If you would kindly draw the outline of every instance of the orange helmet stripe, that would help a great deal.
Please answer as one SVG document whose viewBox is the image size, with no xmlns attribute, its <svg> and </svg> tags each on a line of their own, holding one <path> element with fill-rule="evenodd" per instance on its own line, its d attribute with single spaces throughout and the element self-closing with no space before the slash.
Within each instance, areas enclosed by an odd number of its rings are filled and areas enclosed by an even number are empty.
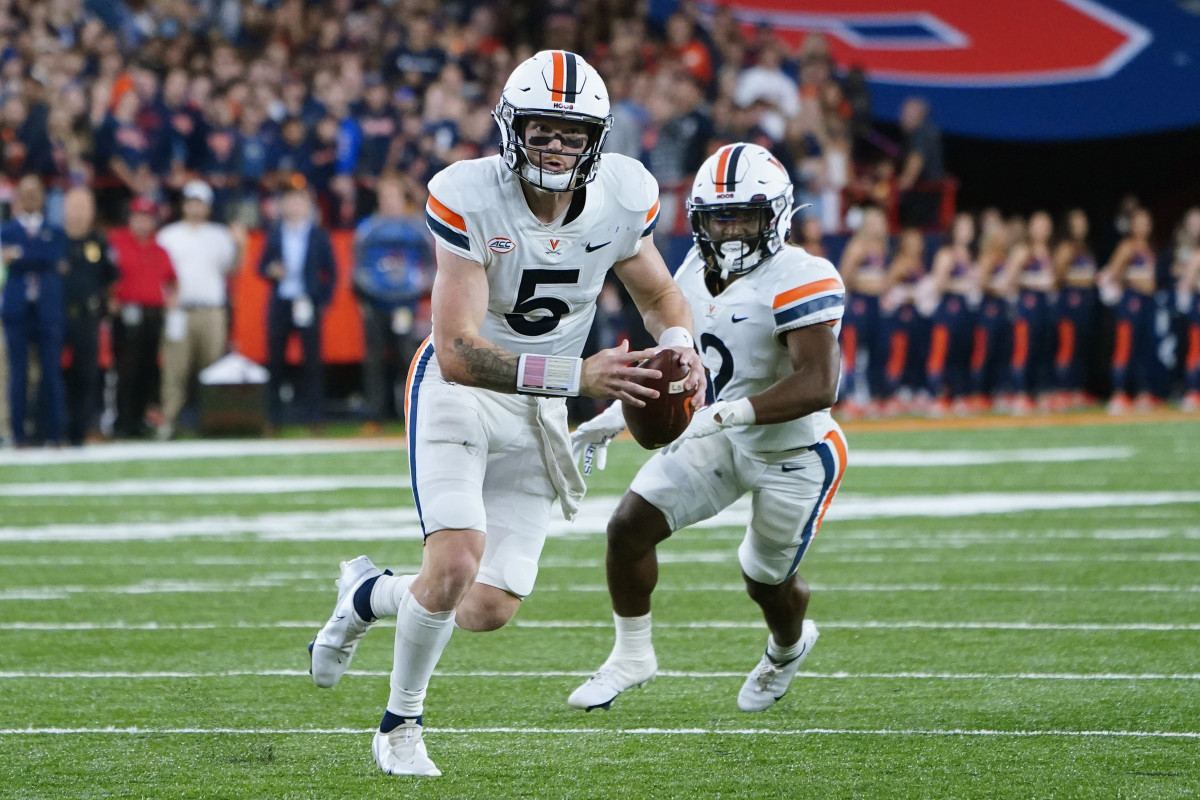
<svg viewBox="0 0 1200 800">
<path fill-rule="evenodd" d="M 565 59 L 563 51 L 552 51 L 552 58 L 553 69 L 551 90 L 552 94 L 552 99 L 560 101 L 564 100 L 565 80 Z"/>
</svg>

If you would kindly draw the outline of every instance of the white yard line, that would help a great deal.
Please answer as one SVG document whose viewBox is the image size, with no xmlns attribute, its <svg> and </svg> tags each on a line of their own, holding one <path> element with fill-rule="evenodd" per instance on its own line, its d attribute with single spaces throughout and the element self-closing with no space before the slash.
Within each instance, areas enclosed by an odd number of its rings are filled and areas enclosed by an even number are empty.
<svg viewBox="0 0 1200 800">
<path fill-rule="evenodd" d="M 271 440 L 211 440 L 153 443 L 115 443 L 64 450 L 40 450 L 0 451 L 0 466 L 95 464 L 137 461 L 162 461 L 211 458 L 288 457 L 298 455 L 340 453 L 359 453 L 401 450 L 405 444 L 399 437 L 392 439 L 355 440 L 351 439 Z"/>
<path fill-rule="evenodd" d="M 842 736 L 967 736 L 990 737 L 1150 738 L 1200 739 L 1200 732 L 1184 731 L 1038 730 L 944 729 L 874 729 L 828 728 L 786 729 L 756 728 L 725 729 L 713 728 L 629 728 L 625 729 L 508 727 L 439 728 L 430 726 L 426 733 L 473 735 L 485 734 L 528 735 L 642 736 L 649 735 L 720 736 Z M 200 735 L 368 735 L 375 729 L 359 728 L 173 728 L 124 727 L 109 726 L 94 728 L 33 727 L 0 729 L 0 735 Z"/>
<path fill-rule="evenodd" d="M 1172 552 L 1119 555 L 1092 555 L 1073 553 L 1018 553 L 988 556 L 974 556 L 951 552 L 939 555 L 867 554 L 844 555 L 822 553 L 804 562 L 845 564 L 884 563 L 892 565 L 942 563 L 1018 564 L 1023 563 L 1183 563 L 1200 562 L 1200 552 Z M 9 567 L 43 566 L 54 567 L 139 566 L 253 566 L 265 567 L 287 565 L 327 568 L 330 581 L 336 578 L 336 558 L 317 556 L 162 556 L 158 557 L 92 556 L 87 557 L 64 555 L 60 556 L 22 556 L 0 557 L 0 568 Z M 575 559 L 547 556 L 540 560 L 542 569 L 575 568 L 594 569 L 604 567 L 601 559 Z M 389 563 L 388 567 L 398 574 L 415 573 L 420 566 L 415 564 L 396 566 Z M 683 534 L 676 540 L 662 546 L 665 554 L 684 541 L 687 535 Z M 833 536 L 822 543 L 828 545 Z M 741 539 L 739 534 L 729 539 Z"/>
<path fill-rule="evenodd" d="M 860 630 L 994 630 L 1094 632 L 1137 631 L 1169 632 L 1200 631 L 1200 623 L 1117 622 L 1093 623 L 1015 622 L 993 621 L 925 621 L 899 620 L 829 621 L 819 621 L 820 628 Z M 243 629 L 257 630 L 298 628 L 318 630 L 324 621 L 283 621 L 279 622 L 196 623 L 54 622 L 0 622 L 0 630 L 73 631 L 103 630 L 144 631 L 169 631 Z M 655 629 L 717 630 L 722 629 L 763 630 L 762 621 L 711 621 L 673 622 L 655 620 Z M 513 627 L 547 629 L 611 629 L 612 623 L 607 620 L 518 620 L 510 623 Z M 392 620 L 384 620 L 377 624 L 383 627 L 393 626 Z"/>
<path fill-rule="evenodd" d="M 1060 681 L 1200 681 L 1200 673 L 961 673 L 905 672 L 883 673 L 821 672 L 799 671 L 797 677 L 827 680 L 884 680 L 951 681 L 974 680 Z M 234 670 L 212 671 L 0 671 L 0 680 L 16 679 L 51 680 L 105 680 L 197 679 L 239 677 L 309 677 L 309 672 L 301 670 Z M 592 675 L 595 670 L 506 671 L 489 670 L 437 671 L 436 676 L 446 678 L 530 678 L 585 677 Z M 745 679 L 746 671 L 682 671 L 660 670 L 656 677 L 677 679 Z M 348 670 L 345 675 L 363 677 L 387 677 L 390 671 Z"/>
<path fill-rule="evenodd" d="M 421 533 L 415 507 L 379 509 L 339 509 L 331 511 L 282 512 L 255 516 L 203 516 L 164 521 L 129 521 L 95 524 L 83 523 L 0 527 L 0 542 L 20 542 L 162 540 L 183 537 L 221 538 L 251 536 L 268 541 L 329 541 L 352 542 L 421 539 Z M 886 496 L 842 495 L 830 508 L 828 521 L 933 517 L 944 518 L 1020 512 L 1200 504 L 1200 492 L 1115 493 L 1105 492 L 1029 492 Z M 836 536 L 828 536 L 830 550 L 867 547 L 902 549 L 933 546 L 955 547 L 1004 541 L 1043 541 L 1051 539 L 1097 539 L 1110 540 L 1171 538 L 1200 539 L 1200 529 L 1131 528 L 1094 531 L 1075 530 L 974 532 L 919 536 L 892 531 L 889 537 L 875 531 L 847 532 L 848 539 L 839 543 Z M 551 520 L 550 536 L 588 535 L 603 532 L 619 497 L 602 495 L 584 499 L 577 519 L 570 524 L 560 517 Z M 694 528 L 744 527 L 749 516 L 749 498 L 743 498 L 714 517 L 697 524 Z"/>
<path fill-rule="evenodd" d="M 234 581 L 157 580 L 124 585 L 92 585 L 48 584 L 0 589 L 0 602 L 65 600 L 74 595 L 223 594 L 262 590 L 313 591 L 313 584 L 322 585 L 333 580 L 333 576 L 323 574 L 283 573 L 252 576 Z M 878 593 L 952 593 L 1082 594 L 1093 593 L 1157 594 L 1200 594 L 1200 585 L 1173 586 L 1164 584 L 1084 587 L 1061 585 L 943 584 L 826 584 L 814 582 L 809 584 L 813 591 L 863 594 Z M 744 593 L 746 587 L 740 583 L 665 585 L 657 586 L 656 592 L 713 593 Z M 561 585 L 540 585 L 536 587 L 539 593 L 555 592 L 608 593 L 607 585 L 570 583 Z"/>
<path fill-rule="evenodd" d="M 810 590 L 822 592 L 874 593 L 978 592 L 983 593 L 1084 593 L 1098 592 L 1184 594 L 1200 593 L 1200 585 L 1171 586 L 1158 584 L 1146 585 L 1108 586 L 1087 587 L 1060 585 L 949 584 L 825 584 L 817 582 L 809 582 Z M 656 587 L 655 592 L 724 592 L 745 593 L 745 584 L 737 583 L 719 584 L 661 585 Z M 568 584 L 559 586 L 537 586 L 537 592 L 550 591 L 600 593 L 608 593 L 607 585 Z"/>
<path fill-rule="evenodd" d="M 376 439 L 252 440 L 209 440 L 163 443 L 117 443 L 65 450 L 0 451 L 0 466 L 50 465 L 175 460 L 205 458 L 239 458 L 259 456 L 286 457 L 305 454 L 378 452 L 403 449 L 405 443 L 402 436 Z M 1063 448 L 988 450 L 854 450 L 852 462 L 856 468 L 869 467 L 964 466 L 1028 462 L 1034 463 L 1129 459 L 1137 452 L 1128 447 L 1075 447 Z"/>
<path fill-rule="evenodd" d="M 820 627 L 831 629 L 841 628 L 862 630 L 871 629 L 988 630 L 1109 632 L 1118 631 L 1200 631 L 1200 623 L 1155 623 L 1145 622 L 1123 623 L 1047 623 L 1043 622 L 895 621 L 820 621 Z M 655 621 L 655 628 L 692 629 L 738 629 L 761 630 L 764 625 L 759 621 L 706 621 L 671 623 Z M 612 628 L 612 621 L 532 620 L 515 620 L 511 624 L 517 627 L 570 629 L 575 628 Z"/>
<path fill-rule="evenodd" d="M 288 494 L 339 491 L 359 489 L 394 489 L 411 493 L 411 484 L 406 476 L 356 475 L 338 476 L 252 476 L 220 478 L 157 479 L 128 480 L 101 482 L 84 481 L 25 483 L 12 483 L 0 485 L 0 497 L 100 497 L 163 496 Z"/>
</svg>

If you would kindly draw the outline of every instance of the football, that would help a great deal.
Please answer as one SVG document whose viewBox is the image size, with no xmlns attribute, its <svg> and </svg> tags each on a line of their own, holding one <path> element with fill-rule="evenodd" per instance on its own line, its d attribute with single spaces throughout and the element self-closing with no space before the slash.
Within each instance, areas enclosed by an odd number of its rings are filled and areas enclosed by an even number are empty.
<svg viewBox="0 0 1200 800">
<path fill-rule="evenodd" d="M 687 428 L 693 413 L 692 396 L 684 388 L 687 369 L 676 350 L 666 348 L 637 366 L 660 371 L 662 375 L 661 379 L 636 381 L 642 385 L 659 390 L 658 399 L 647 399 L 645 407 L 636 407 L 623 400 L 623 412 L 629 430 L 639 445 L 647 449 L 656 449 L 671 443 Z"/>
</svg>

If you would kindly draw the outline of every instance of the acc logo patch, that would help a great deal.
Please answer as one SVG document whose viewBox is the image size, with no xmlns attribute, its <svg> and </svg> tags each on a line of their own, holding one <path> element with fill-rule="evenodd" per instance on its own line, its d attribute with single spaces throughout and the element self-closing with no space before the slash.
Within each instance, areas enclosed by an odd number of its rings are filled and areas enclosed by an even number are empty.
<svg viewBox="0 0 1200 800">
<path fill-rule="evenodd" d="M 515 243 L 510 239 L 506 237 L 494 237 L 488 241 L 487 246 L 491 251 L 501 254 L 512 252 L 516 247 Z"/>
</svg>

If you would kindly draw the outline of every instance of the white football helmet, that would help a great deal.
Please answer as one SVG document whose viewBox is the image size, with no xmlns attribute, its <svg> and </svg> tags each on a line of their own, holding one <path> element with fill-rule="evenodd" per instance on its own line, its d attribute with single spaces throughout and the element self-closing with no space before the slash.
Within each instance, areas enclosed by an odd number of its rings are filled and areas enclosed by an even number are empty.
<svg viewBox="0 0 1200 800">
<path fill-rule="evenodd" d="M 722 147 L 703 163 L 695 178 L 687 208 L 695 242 L 709 270 L 719 272 L 723 280 L 727 275 L 749 273 L 781 248 L 788 238 L 793 212 L 793 186 L 784 165 L 767 150 L 759 145 L 739 142 Z"/>
<path fill-rule="evenodd" d="M 559 192 L 576 190 L 595 178 L 603 146 L 612 125 L 608 92 L 599 73 L 576 54 L 559 50 L 547 50 L 538 53 L 518 66 L 508 78 L 493 116 L 500 128 L 502 156 L 508 168 L 534 187 L 547 191 Z M 560 173 L 545 170 L 531 163 L 527 153 L 545 151 L 524 141 L 525 122 L 532 117 L 546 117 L 586 124 L 588 131 L 586 147 L 576 157 L 574 168 Z"/>
</svg>

